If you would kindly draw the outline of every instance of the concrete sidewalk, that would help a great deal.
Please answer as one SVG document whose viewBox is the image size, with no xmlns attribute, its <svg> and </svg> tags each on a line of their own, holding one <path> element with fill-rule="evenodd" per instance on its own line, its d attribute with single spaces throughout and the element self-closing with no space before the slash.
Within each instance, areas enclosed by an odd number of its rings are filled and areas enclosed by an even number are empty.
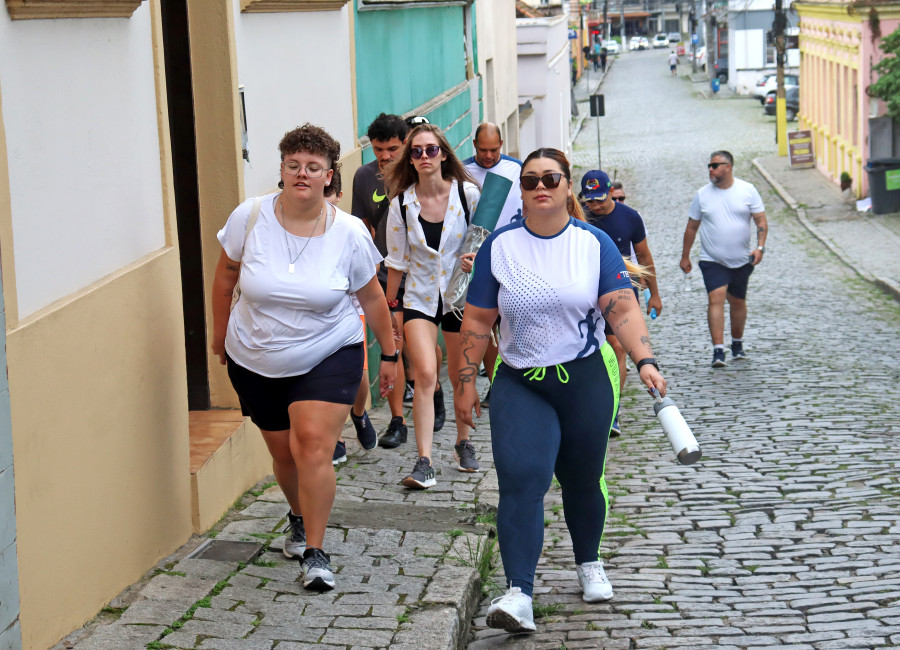
<svg viewBox="0 0 900 650">
<path fill-rule="evenodd" d="M 880 215 L 857 212 L 854 200 L 844 200 L 838 187 L 825 178 L 823 174 L 814 168 L 791 169 L 788 157 L 769 155 L 754 160 L 754 165 L 795 213 L 802 224 L 845 263 L 862 277 L 900 300 L 900 214 Z"/>
<path fill-rule="evenodd" d="M 496 477 L 491 459 L 486 409 L 472 438 L 483 470 L 478 473 L 459 473 L 452 457 L 456 434 L 447 378 L 443 379 L 448 418 L 442 431 L 435 434 L 433 460 L 438 485 L 426 491 L 410 491 L 398 483 L 414 466 L 417 449 L 410 415 L 408 443 L 395 450 L 362 450 L 350 424 L 343 429 L 349 460 L 337 468 L 337 494 L 324 542 L 336 576 L 336 589 L 322 594 L 307 591 L 301 586 L 299 561 L 286 559 L 281 552 L 288 505 L 271 477 L 247 492 L 209 533 L 195 537 L 116 598 L 92 621 L 57 644 L 56 649 L 101 650 L 137 650 L 174 647 L 207 650 L 281 650 L 354 648 L 453 649 L 464 647 L 482 594 L 473 556 L 479 542 L 486 540 L 496 505 Z M 391 417 L 386 404 L 369 412 L 376 430 L 383 434 Z M 487 379 L 478 378 L 480 395 L 487 391 Z"/>
</svg>

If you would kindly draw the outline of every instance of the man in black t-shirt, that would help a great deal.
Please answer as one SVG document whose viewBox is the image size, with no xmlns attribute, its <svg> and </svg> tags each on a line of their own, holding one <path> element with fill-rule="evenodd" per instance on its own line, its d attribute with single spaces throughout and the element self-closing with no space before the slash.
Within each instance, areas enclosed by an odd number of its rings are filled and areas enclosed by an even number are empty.
<svg viewBox="0 0 900 650">
<path fill-rule="evenodd" d="M 387 257 L 386 232 L 386 217 L 390 203 L 382 174 L 383 169 L 400 155 L 410 128 L 401 116 L 381 113 L 370 125 L 367 132 L 376 160 L 358 168 L 353 179 L 351 213 L 363 221 L 373 237 L 376 247 L 383 257 Z M 396 388 L 388 396 L 392 417 L 387 431 L 379 441 L 379 445 L 386 448 L 394 448 L 407 441 L 408 432 L 403 417 L 403 400 L 406 384 L 403 364 L 399 363 L 397 370 Z M 386 288 L 387 272 L 382 263 L 377 276 L 384 290 Z M 402 285 L 398 297 L 402 306 Z"/>
</svg>

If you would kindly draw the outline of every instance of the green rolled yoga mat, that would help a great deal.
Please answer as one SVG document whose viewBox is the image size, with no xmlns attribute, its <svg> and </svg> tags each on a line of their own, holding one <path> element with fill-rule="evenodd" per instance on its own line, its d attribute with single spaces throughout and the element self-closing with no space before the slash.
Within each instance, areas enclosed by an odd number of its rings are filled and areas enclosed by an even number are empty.
<svg viewBox="0 0 900 650">
<path fill-rule="evenodd" d="M 512 184 L 512 180 L 494 173 L 487 172 L 481 191 L 481 197 L 472 219 L 472 224 L 479 226 L 489 231 L 494 231 Z"/>
</svg>

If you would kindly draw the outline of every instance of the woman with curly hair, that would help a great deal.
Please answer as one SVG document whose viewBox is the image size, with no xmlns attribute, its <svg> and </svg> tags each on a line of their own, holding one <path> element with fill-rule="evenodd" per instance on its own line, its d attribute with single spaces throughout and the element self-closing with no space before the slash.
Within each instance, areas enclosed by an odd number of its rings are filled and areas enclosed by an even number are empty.
<svg viewBox="0 0 900 650">
<path fill-rule="evenodd" d="M 431 460 L 434 430 L 439 428 L 435 422 L 435 404 L 443 405 L 443 393 L 438 382 L 440 367 L 435 351 L 439 326 L 444 331 L 449 375 L 455 386 L 460 364 L 459 347 L 460 318 L 452 312 L 444 297 L 450 277 L 459 258 L 465 272 L 472 270 L 474 254 L 460 255 L 468 224 L 479 200 L 480 192 L 438 127 L 431 124 L 419 124 L 409 134 L 401 154 L 384 172 L 390 203 L 387 226 L 388 255 L 385 261 L 388 271 L 386 298 L 392 311 L 401 310 L 397 296 L 403 272 L 407 273 L 401 319 L 395 319 L 395 326 L 403 328 L 408 353 L 416 373 L 416 387 L 413 400 L 413 417 L 417 448 L 417 458 L 413 471 L 401 482 L 406 487 L 424 489 L 437 484 Z M 469 439 L 469 427 L 458 421 L 455 457 L 458 471 L 475 472 L 479 469 L 474 447 Z"/>
<path fill-rule="evenodd" d="M 212 299 L 214 327 L 212 349 L 227 369 L 243 411 L 259 428 L 273 458 L 274 475 L 290 506 L 288 533 L 283 550 L 286 557 L 302 556 L 303 587 L 316 590 L 332 589 L 335 583 L 328 556 L 323 549 L 324 534 L 337 487 L 331 456 L 355 398 L 362 377 L 365 333 L 350 297 L 354 292 L 383 351 L 380 378 L 382 396 L 393 387 L 397 360 L 389 314 L 374 268 L 381 258 L 362 222 L 325 201 L 325 192 L 339 168 L 340 146 L 324 129 L 308 124 L 286 133 L 281 142 L 281 191 L 246 201 L 236 208 L 217 237 L 223 248 L 215 274 Z M 232 307 L 232 296 L 240 278 L 240 296 Z"/>
</svg>

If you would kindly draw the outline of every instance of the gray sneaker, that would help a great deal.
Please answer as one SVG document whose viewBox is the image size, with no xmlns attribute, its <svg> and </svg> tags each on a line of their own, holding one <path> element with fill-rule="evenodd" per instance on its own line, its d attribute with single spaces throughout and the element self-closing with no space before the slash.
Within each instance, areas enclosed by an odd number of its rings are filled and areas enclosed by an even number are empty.
<svg viewBox="0 0 900 650">
<path fill-rule="evenodd" d="M 333 589 L 335 585 L 334 573 L 331 570 L 329 556 L 320 549 L 314 548 L 307 548 L 303 555 L 302 566 L 302 583 L 304 588 L 309 590 L 324 591 Z"/>
<path fill-rule="evenodd" d="M 429 458 L 425 457 L 419 457 L 411 474 L 404 478 L 401 482 L 405 487 L 423 489 L 436 485 L 435 474 Z"/>
<path fill-rule="evenodd" d="M 480 466 L 475 457 L 475 450 L 474 446 L 469 439 L 467 439 L 454 446 L 455 451 L 454 456 L 458 464 L 458 470 L 464 472 L 477 472 Z"/>
<path fill-rule="evenodd" d="M 283 547 L 283 554 L 288 558 L 301 557 L 306 549 L 306 534 L 302 516 L 294 516 L 289 510 L 288 517 L 288 524 L 283 532 L 287 533 Z"/>
</svg>

